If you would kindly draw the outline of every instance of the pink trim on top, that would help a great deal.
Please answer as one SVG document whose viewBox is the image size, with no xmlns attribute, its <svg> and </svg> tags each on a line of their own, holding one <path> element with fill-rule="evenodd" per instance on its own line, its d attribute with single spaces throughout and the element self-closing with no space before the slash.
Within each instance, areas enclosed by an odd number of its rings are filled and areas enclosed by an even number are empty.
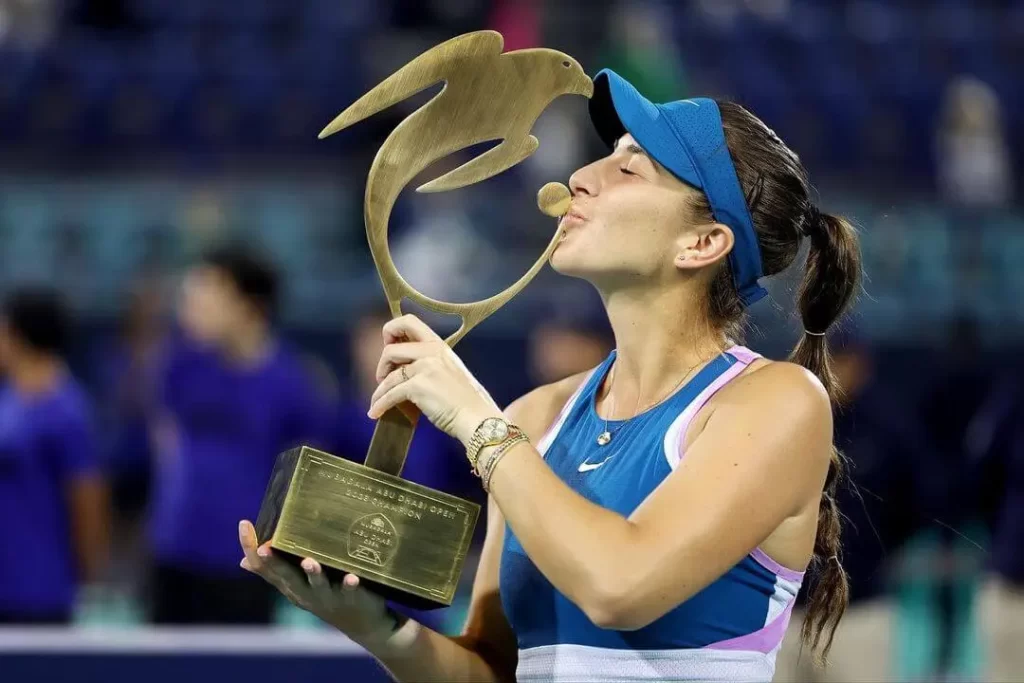
<svg viewBox="0 0 1024 683">
<path fill-rule="evenodd" d="M 797 571 L 783 566 L 764 552 L 761 548 L 756 548 L 750 555 L 757 563 L 782 578 L 789 581 L 798 583 L 802 582 L 804 576 L 804 572 Z"/>
<path fill-rule="evenodd" d="M 754 361 L 762 357 L 761 355 L 756 353 L 745 347 L 737 345 L 728 350 L 727 353 L 735 357 L 738 361 L 744 365 L 748 365 Z"/>
<path fill-rule="evenodd" d="M 770 623 L 761 629 L 753 633 L 707 645 L 702 649 L 754 651 L 767 654 L 779 647 L 786 633 L 795 601 L 791 600 L 780 615 Z"/>
<path fill-rule="evenodd" d="M 569 414 L 592 377 L 597 368 L 593 368 L 586 376 L 562 408 L 556 419 L 537 443 L 536 447 L 542 458 L 562 427 Z"/>
<path fill-rule="evenodd" d="M 699 394 L 673 422 L 666 433 L 664 441 L 665 456 L 671 469 L 675 470 L 681 460 L 685 436 L 694 418 L 715 393 L 746 369 L 749 364 L 761 356 L 742 346 L 735 346 L 726 351 L 739 361 L 729 368 Z"/>
</svg>

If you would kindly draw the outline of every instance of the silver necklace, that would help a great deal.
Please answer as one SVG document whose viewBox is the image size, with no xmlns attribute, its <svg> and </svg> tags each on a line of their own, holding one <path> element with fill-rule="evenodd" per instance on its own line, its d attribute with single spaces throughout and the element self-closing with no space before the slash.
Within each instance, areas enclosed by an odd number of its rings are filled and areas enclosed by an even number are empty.
<svg viewBox="0 0 1024 683">
<path fill-rule="evenodd" d="M 608 429 L 608 418 L 603 418 L 603 431 L 597 436 L 596 443 L 600 446 L 605 446 L 611 442 L 614 434 Z M 700 360 L 689 368 L 679 381 L 668 393 L 669 396 L 676 391 L 689 377 L 691 372 L 704 362 Z M 640 397 L 642 393 L 642 382 L 638 391 L 637 403 L 634 408 L 633 418 L 639 413 Z M 613 385 L 616 368 L 613 366 L 609 383 L 609 396 Z M 615 402 L 614 396 L 611 396 L 611 407 L 610 413 L 614 414 Z"/>
</svg>

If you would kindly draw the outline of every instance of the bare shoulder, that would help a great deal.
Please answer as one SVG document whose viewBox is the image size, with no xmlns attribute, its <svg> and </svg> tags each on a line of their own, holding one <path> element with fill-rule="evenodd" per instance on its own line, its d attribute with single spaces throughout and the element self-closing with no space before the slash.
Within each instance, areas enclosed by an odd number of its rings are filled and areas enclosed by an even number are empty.
<svg viewBox="0 0 1024 683">
<path fill-rule="evenodd" d="M 523 429 L 530 438 L 535 441 L 541 438 L 555 420 L 562 408 L 593 370 L 589 370 L 571 376 L 557 382 L 541 386 L 515 400 L 505 410 L 506 415 Z"/>
<path fill-rule="evenodd" d="M 806 368 L 788 361 L 758 360 L 733 382 L 728 385 L 709 402 L 710 413 L 726 410 L 744 412 L 747 419 L 755 415 L 775 423 L 780 429 L 804 431 L 809 424 L 828 428 L 822 431 L 831 435 L 832 412 L 830 398 L 820 380 Z"/>
</svg>

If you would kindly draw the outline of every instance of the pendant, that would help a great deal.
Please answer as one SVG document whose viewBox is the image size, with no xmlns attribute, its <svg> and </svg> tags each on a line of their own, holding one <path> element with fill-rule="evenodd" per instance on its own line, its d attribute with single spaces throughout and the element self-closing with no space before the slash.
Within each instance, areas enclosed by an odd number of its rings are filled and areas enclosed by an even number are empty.
<svg viewBox="0 0 1024 683">
<path fill-rule="evenodd" d="M 600 434 L 597 438 L 597 444 L 600 446 L 604 446 L 608 444 L 612 440 L 612 436 L 610 432 L 606 430 Z"/>
</svg>

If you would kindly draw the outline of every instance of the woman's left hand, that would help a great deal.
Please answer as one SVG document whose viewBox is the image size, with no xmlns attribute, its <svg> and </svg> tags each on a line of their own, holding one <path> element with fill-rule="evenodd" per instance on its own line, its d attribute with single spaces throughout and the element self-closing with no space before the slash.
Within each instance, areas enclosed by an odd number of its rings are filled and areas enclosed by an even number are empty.
<svg viewBox="0 0 1024 683">
<path fill-rule="evenodd" d="M 502 411 L 447 344 L 421 320 L 412 315 L 405 315 L 385 323 L 383 330 L 385 344 L 376 374 L 379 384 L 370 401 L 369 417 L 378 419 L 388 410 L 410 401 L 438 428 L 465 443 L 484 419 L 502 415 Z"/>
</svg>

